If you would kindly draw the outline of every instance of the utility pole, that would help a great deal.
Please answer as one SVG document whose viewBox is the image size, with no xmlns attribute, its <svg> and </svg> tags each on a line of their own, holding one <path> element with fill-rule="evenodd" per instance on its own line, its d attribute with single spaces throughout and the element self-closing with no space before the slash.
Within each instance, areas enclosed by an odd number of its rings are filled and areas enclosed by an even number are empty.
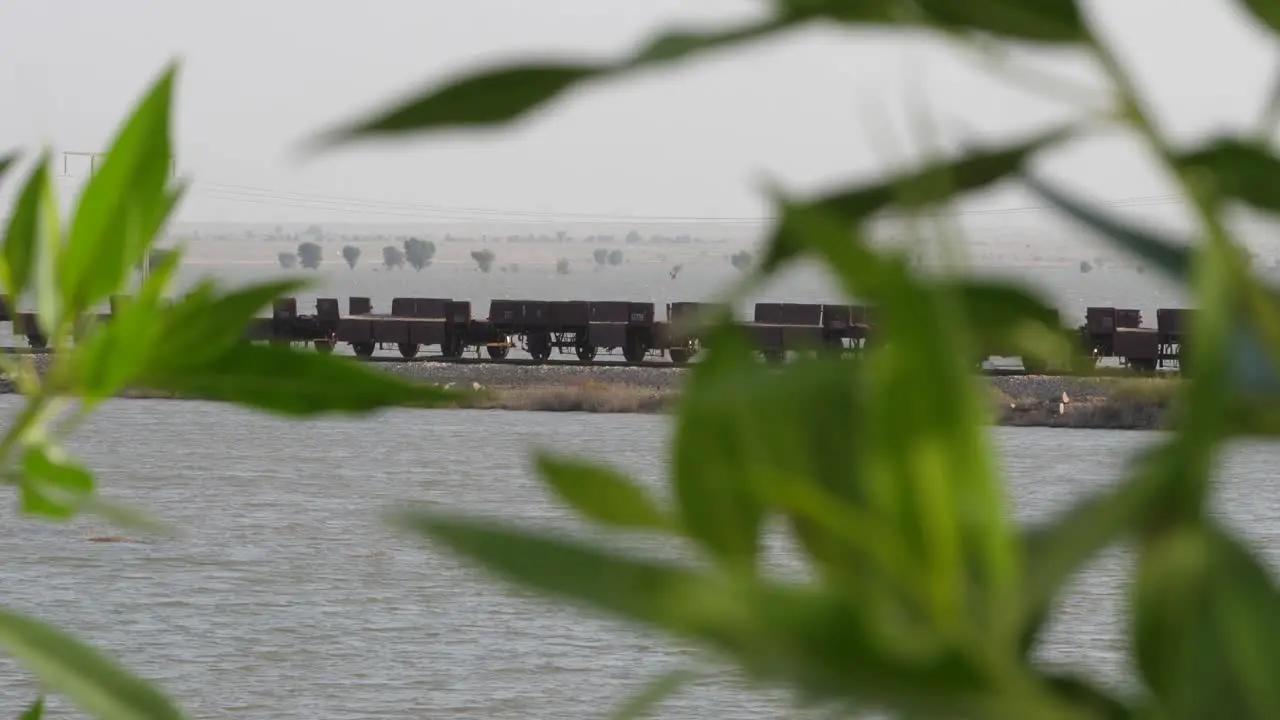
<svg viewBox="0 0 1280 720">
<path fill-rule="evenodd" d="M 100 152 L 78 151 L 62 151 L 63 161 L 63 172 L 62 177 L 73 177 L 69 171 L 70 158 L 77 157 L 81 158 L 88 157 L 90 169 L 89 175 L 90 179 L 96 174 L 96 169 L 99 159 L 106 157 L 106 153 Z M 141 283 L 145 283 L 149 275 L 150 254 L 149 252 L 143 257 L 140 277 Z M 176 158 L 171 158 L 169 172 L 170 180 L 176 175 Z"/>
</svg>

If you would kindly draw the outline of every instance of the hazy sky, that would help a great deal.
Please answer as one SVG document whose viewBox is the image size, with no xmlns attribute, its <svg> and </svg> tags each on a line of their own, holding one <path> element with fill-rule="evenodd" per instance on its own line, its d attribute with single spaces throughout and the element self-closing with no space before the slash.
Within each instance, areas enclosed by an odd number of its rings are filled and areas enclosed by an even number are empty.
<svg viewBox="0 0 1280 720">
<path fill-rule="evenodd" d="M 616 55 L 668 24 L 732 22 L 752 16 L 760 5 L 744 0 L 369 0 L 360 3 L 325 0 L 5 0 L 0 3 L 0 135 L 5 145 L 52 143 L 60 150 L 101 150 L 127 109 L 170 57 L 184 60 L 177 103 L 177 149 L 181 171 L 198 181 L 181 214 L 186 220 L 355 221 L 474 218 L 474 211 L 431 212 L 429 206 L 541 213 L 742 218 L 767 214 L 759 186 L 767 178 L 799 191 L 873 173 L 919 149 L 901 119 L 928 108 L 945 138 L 1037 128 L 1069 110 L 996 79 L 953 51 L 896 37 L 816 27 L 669 69 L 594 86 L 557 101 L 548 111 L 512 130 L 352 148 L 298 163 L 292 151 L 309 135 L 430 81 L 485 63 L 533 53 Z M 1163 123 L 1183 140 L 1254 123 L 1277 63 L 1273 42 L 1230 2 L 1207 0 L 1094 0 L 1092 14 L 1134 66 Z M 1045 169 L 1104 199 L 1153 198 L 1171 191 L 1138 150 L 1124 140 L 1092 140 L 1056 154 Z M 1088 84 L 1092 74 L 1067 54 L 1039 54 L 1034 63 Z M 1025 198 L 1005 196 L 986 200 L 989 207 L 1025 206 Z M 383 202 L 375 214 L 359 200 Z"/>
</svg>

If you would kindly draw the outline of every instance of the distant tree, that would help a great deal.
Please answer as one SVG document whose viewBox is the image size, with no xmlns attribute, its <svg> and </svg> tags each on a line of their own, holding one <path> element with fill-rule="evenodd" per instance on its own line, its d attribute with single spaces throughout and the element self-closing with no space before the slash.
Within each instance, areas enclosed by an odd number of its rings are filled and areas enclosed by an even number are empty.
<svg viewBox="0 0 1280 720">
<path fill-rule="evenodd" d="M 496 256 L 492 250 L 486 248 L 481 250 L 471 251 L 470 255 L 477 264 L 479 270 L 485 273 L 489 273 L 496 258 Z"/>
<path fill-rule="evenodd" d="M 361 250 L 359 247 L 352 245 L 347 245 L 342 248 L 342 255 L 350 269 L 354 269 L 361 255 Z"/>
<path fill-rule="evenodd" d="M 609 265 L 616 266 L 621 265 L 623 261 L 623 254 L 620 249 L 616 249 L 608 253 L 608 261 Z"/>
<path fill-rule="evenodd" d="M 625 242 L 629 244 L 637 244 L 643 242 L 643 238 L 639 232 L 633 229 L 626 234 L 625 238 Z"/>
<path fill-rule="evenodd" d="M 312 236 L 318 239 L 324 237 L 324 232 L 320 225 L 312 224 L 305 229 L 302 234 Z"/>
<path fill-rule="evenodd" d="M 388 245 L 383 248 L 383 265 L 389 269 L 402 268 L 406 259 L 404 251 L 397 247 L 392 245 Z"/>
<path fill-rule="evenodd" d="M 596 248 L 593 252 L 593 258 L 598 265 L 603 266 L 607 264 L 609 259 L 609 250 L 605 248 Z"/>
<path fill-rule="evenodd" d="M 292 269 L 297 266 L 299 258 L 296 254 L 292 252 L 285 251 L 278 254 L 278 261 L 281 267 L 285 269 Z"/>
<path fill-rule="evenodd" d="M 1087 273 L 1091 271 L 1094 267 L 1087 261 L 1081 261 L 1079 268 L 1081 273 Z"/>
<path fill-rule="evenodd" d="M 565 242 L 567 239 L 567 231 L 563 230 L 556 230 L 556 236 L 557 242 Z"/>
<path fill-rule="evenodd" d="M 669 274 L 672 279 L 676 279 L 678 275 L 682 269 L 682 264 L 677 264 L 670 269 Z"/>
<path fill-rule="evenodd" d="M 404 240 L 404 258 L 417 272 L 430 265 L 436 251 L 436 247 L 434 243 L 428 240 L 424 240 L 414 237 Z"/>
<path fill-rule="evenodd" d="M 556 273 L 562 275 L 566 275 L 570 273 L 570 263 L 568 259 L 561 257 L 556 264 Z"/>
<path fill-rule="evenodd" d="M 741 271 L 745 271 L 752 266 L 754 259 L 753 253 L 745 250 L 733 254 L 730 258 L 731 265 Z"/>
<path fill-rule="evenodd" d="M 298 247 L 297 254 L 299 258 L 299 263 L 303 268 L 315 270 L 318 269 L 323 259 L 323 248 L 318 244 L 312 241 L 304 241 Z"/>
</svg>

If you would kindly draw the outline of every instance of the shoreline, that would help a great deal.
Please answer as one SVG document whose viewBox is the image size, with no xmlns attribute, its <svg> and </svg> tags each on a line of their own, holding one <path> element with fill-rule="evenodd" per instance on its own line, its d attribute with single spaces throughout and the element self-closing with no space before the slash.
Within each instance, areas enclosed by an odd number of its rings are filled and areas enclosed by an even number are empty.
<svg viewBox="0 0 1280 720">
<path fill-rule="evenodd" d="M 457 388 L 478 388 L 484 392 L 474 400 L 447 407 L 471 409 L 620 414 L 661 414 L 675 409 L 687 370 L 682 368 L 479 365 L 461 365 L 428 362 L 384 363 L 375 366 L 410 380 Z M 981 377 L 991 390 L 991 423 L 998 426 L 1151 430 L 1165 429 L 1171 417 L 1172 397 L 1180 382 L 1177 378 L 1093 377 L 1018 375 Z M 136 399 L 185 399 L 171 393 L 130 390 L 117 397 Z M 15 394 L 14 384 L 0 377 L 0 394 Z"/>
</svg>

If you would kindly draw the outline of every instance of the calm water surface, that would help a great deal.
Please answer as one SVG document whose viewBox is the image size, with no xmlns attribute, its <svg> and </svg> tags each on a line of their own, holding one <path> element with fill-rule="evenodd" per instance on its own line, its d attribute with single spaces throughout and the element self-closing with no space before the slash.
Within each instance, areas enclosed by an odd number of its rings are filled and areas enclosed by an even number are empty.
<svg viewBox="0 0 1280 720">
<path fill-rule="evenodd" d="M 529 474 L 529 452 L 540 445 L 613 461 L 652 483 L 663 475 L 667 425 L 657 417 L 455 411 L 386 413 L 374 420 L 328 420 L 299 424 L 215 405 L 153 401 L 121 401 L 108 405 L 79 435 L 74 449 L 100 476 L 109 495 L 138 503 L 185 528 L 182 538 L 94 544 L 86 538 L 118 532 L 88 520 L 61 527 L 6 518 L 0 529 L 5 575 L 3 602 L 69 628 L 115 653 L 139 673 L 158 679 L 198 718 L 595 718 L 645 679 L 699 657 L 662 638 L 513 591 L 381 525 L 380 514 L 407 499 L 553 526 L 569 521 Z M 1005 429 L 997 431 L 1020 519 L 1040 519 L 1090 490 L 1113 480 L 1119 463 L 1153 436 L 1126 432 Z M 1101 678 L 1121 678 L 1126 661 L 1121 654 L 1124 557 L 1117 553 L 1099 562 L 1077 585 L 1043 654 L 1051 660 L 1083 663 Z M 1280 450 L 1262 445 L 1237 448 L 1224 467 L 1224 505 L 1274 562 L 1280 559 L 1280 496 L 1270 483 Z M 784 697 L 744 689 L 726 671 L 663 705 L 663 718 L 767 718 L 791 714 Z M 13 663 L 0 661 L 0 716 L 13 717 L 37 689 Z M 770 562 L 784 571 L 795 564 L 780 541 L 771 548 Z M 12 412 L 15 403 L 0 397 L 0 411 Z M 74 717 L 62 701 L 56 717 Z"/>
</svg>

